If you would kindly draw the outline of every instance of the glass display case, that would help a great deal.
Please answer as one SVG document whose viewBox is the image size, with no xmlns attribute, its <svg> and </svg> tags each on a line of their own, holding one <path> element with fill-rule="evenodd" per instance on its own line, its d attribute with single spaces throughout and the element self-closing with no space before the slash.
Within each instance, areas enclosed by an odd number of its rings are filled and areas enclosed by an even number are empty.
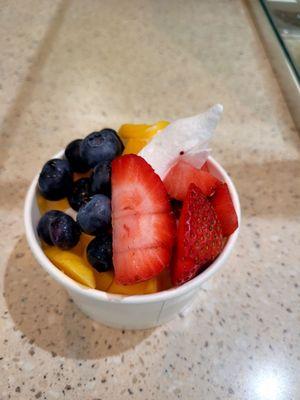
<svg viewBox="0 0 300 400">
<path fill-rule="evenodd" d="M 280 84 L 295 122 L 300 131 L 300 34 L 300 0 L 249 0 L 248 4 L 253 16 L 259 31 L 261 34 L 271 62 Z"/>
<path fill-rule="evenodd" d="M 296 0 L 283 1 L 265 0 L 261 0 L 261 3 L 264 10 L 285 53 L 288 58 L 291 65 L 294 70 L 299 82 L 300 79 L 300 3 Z"/>
</svg>

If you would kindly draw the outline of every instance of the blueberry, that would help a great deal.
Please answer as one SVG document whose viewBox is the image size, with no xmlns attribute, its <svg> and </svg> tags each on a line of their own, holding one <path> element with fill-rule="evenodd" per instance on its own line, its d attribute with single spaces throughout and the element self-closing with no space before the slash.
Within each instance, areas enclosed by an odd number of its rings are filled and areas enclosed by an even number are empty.
<svg viewBox="0 0 300 400">
<path fill-rule="evenodd" d="M 97 235 L 107 231 L 110 226 L 111 220 L 111 208 L 110 199 L 104 195 L 99 194 L 93 196 L 89 202 L 81 207 L 77 215 L 77 221 L 84 232 L 91 235 Z"/>
<path fill-rule="evenodd" d="M 83 178 L 73 182 L 72 190 L 68 197 L 68 199 L 69 203 L 74 210 L 78 211 L 82 205 L 86 204 L 90 199 L 91 198 L 90 187 L 90 179 L 88 178 Z"/>
<path fill-rule="evenodd" d="M 77 223 L 68 215 L 64 213 L 62 213 L 52 220 L 49 226 L 50 237 L 54 245 L 64 250 L 67 250 L 73 247 L 78 243 L 80 236 L 81 232 L 79 227 Z"/>
<path fill-rule="evenodd" d="M 94 194 L 101 193 L 106 195 L 110 197 L 111 193 L 111 162 L 107 161 L 106 161 L 97 165 L 95 169 L 91 178 L 91 192 Z"/>
<path fill-rule="evenodd" d="M 122 153 L 124 149 L 124 146 L 121 140 L 117 134 L 115 130 L 106 128 L 102 130 L 97 132 L 93 132 L 86 137 L 82 142 L 80 146 L 80 154 L 82 158 L 90 167 L 94 167 L 101 162 L 106 161 L 112 161 L 114 158 Z"/>
<path fill-rule="evenodd" d="M 65 150 L 65 156 L 69 162 L 73 171 L 77 172 L 82 173 L 89 171 L 90 167 L 83 160 L 80 155 L 80 147 L 82 140 L 83 139 L 76 139 L 68 144 Z"/>
<path fill-rule="evenodd" d="M 52 210 L 47 212 L 41 217 L 37 226 L 37 233 L 40 239 L 41 239 L 46 243 L 49 245 L 53 245 L 53 243 L 51 239 L 49 230 L 50 224 L 55 218 L 63 214 L 63 212 L 56 210 Z"/>
<path fill-rule="evenodd" d="M 57 159 L 51 159 L 44 165 L 41 172 L 39 176 L 38 183 L 39 189 L 41 193 L 46 199 L 51 200 L 58 200 L 63 198 L 67 196 L 71 190 L 72 186 L 72 171 L 69 163 L 67 160 Z"/>
<path fill-rule="evenodd" d="M 88 260 L 91 265 L 99 272 L 104 272 L 112 269 L 112 239 L 110 235 L 103 234 L 103 235 L 98 236 L 91 241 L 88 246 L 86 251 Z"/>
</svg>

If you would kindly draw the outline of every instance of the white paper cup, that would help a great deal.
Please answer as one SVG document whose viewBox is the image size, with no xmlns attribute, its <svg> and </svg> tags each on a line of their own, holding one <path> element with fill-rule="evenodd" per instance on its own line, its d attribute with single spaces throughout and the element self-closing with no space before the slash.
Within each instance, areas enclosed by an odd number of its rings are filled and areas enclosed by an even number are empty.
<svg viewBox="0 0 300 400">
<path fill-rule="evenodd" d="M 206 270 L 188 282 L 178 287 L 153 294 L 128 296 L 112 294 L 83 286 L 70 278 L 57 268 L 47 257 L 42 250 L 36 229 L 40 216 L 36 198 L 38 176 L 36 176 L 30 186 L 25 201 L 24 216 L 26 236 L 32 252 L 38 262 L 58 283 L 64 287 L 80 310 L 92 319 L 111 327 L 125 329 L 144 329 L 160 325 L 170 320 L 183 310 L 190 306 L 202 284 L 216 272 L 223 267 L 237 240 L 239 228 L 230 236 L 222 252 Z M 210 156 L 208 160 L 210 170 L 214 175 L 227 183 L 240 224 L 240 205 L 237 192 L 230 178 L 222 167 Z M 60 158 L 63 154 L 63 150 L 53 157 Z"/>
</svg>

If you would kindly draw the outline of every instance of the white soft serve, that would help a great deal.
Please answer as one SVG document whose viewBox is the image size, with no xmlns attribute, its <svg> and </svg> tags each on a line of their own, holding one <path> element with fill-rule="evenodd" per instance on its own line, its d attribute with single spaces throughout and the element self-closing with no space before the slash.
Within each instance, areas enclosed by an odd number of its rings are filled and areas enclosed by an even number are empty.
<svg viewBox="0 0 300 400">
<path fill-rule="evenodd" d="M 181 119 L 174 121 L 163 130 L 158 132 L 144 148 L 140 151 L 139 155 L 143 157 L 153 168 L 158 175 L 163 179 L 170 168 L 175 164 L 179 157 L 185 160 L 199 168 L 205 161 L 209 153 L 208 143 L 211 138 L 223 111 L 223 106 L 220 104 L 216 104 L 205 112 L 195 116 Z"/>
</svg>

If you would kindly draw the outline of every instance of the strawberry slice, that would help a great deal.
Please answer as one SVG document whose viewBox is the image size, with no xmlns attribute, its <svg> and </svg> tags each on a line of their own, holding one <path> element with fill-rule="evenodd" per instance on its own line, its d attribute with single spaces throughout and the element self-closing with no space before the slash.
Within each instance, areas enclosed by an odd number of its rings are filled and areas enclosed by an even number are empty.
<svg viewBox="0 0 300 400">
<path fill-rule="evenodd" d="M 114 232 L 114 238 L 115 242 L 119 243 L 118 248 L 119 252 L 140 248 L 163 247 L 168 247 L 172 246 L 174 239 L 174 223 L 172 218 L 170 218 L 170 212 L 166 213 L 157 213 L 137 214 L 114 218 L 114 220 L 118 225 Z"/>
<path fill-rule="evenodd" d="M 115 217 L 128 216 L 126 215 L 149 213 L 161 213 L 170 211 L 170 205 L 168 200 L 168 196 L 160 178 L 154 171 L 150 165 L 141 157 L 136 155 L 130 154 L 114 160 L 112 165 L 113 171 L 112 182 L 114 209 Z"/>
<path fill-rule="evenodd" d="M 112 209 L 113 243 L 113 260 L 116 281 L 124 285 L 137 283 L 151 278 L 159 274 L 170 262 L 175 232 L 175 224 L 166 190 L 161 180 L 151 167 L 142 157 L 131 154 L 119 157 L 112 162 Z"/>
<path fill-rule="evenodd" d="M 216 178 L 208 172 L 198 169 L 184 161 L 178 161 L 171 169 L 168 173 L 164 181 L 165 186 L 170 196 L 178 200 L 184 200 L 185 198 L 190 184 L 193 183 L 201 189 L 202 193 L 206 196 L 210 196 L 214 192 L 216 188 L 221 182 Z"/>
<path fill-rule="evenodd" d="M 210 202 L 203 194 L 201 190 L 194 184 L 190 184 L 187 195 L 184 201 L 182 210 L 178 226 L 177 245 L 172 267 L 172 281 L 175 286 L 182 284 L 196 276 L 198 272 L 204 269 L 208 263 L 212 261 L 218 256 L 222 249 L 223 245 L 221 226 L 215 211 Z"/>
<path fill-rule="evenodd" d="M 115 252 L 113 255 L 113 260 L 115 271 L 115 278 L 117 282 L 126 285 L 138 283 L 152 278 L 159 274 L 170 262 L 170 258 L 171 252 L 169 248 L 163 247 L 154 247 L 150 248 L 144 248 L 120 252 Z"/>
<path fill-rule="evenodd" d="M 238 225 L 238 219 L 233 205 L 228 187 L 226 183 L 224 183 L 218 186 L 214 194 L 211 199 L 211 202 L 215 210 L 222 227 L 222 232 L 225 237 L 230 235 L 237 229 Z"/>
<path fill-rule="evenodd" d="M 207 161 L 201 166 L 201 170 L 207 172 L 209 172 L 208 162 Z"/>
</svg>

